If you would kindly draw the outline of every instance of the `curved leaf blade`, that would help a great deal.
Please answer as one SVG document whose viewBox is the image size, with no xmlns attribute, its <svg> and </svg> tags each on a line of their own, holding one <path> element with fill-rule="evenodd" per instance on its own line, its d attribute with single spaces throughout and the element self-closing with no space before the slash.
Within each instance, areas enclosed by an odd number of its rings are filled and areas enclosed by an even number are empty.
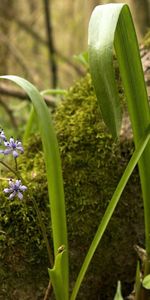
<svg viewBox="0 0 150 300">
<path fill-rule="evenodd" d="M 0 76 L 1 79 L 7 79 L 12 81 L 17 84 L 23 89 L 25 90 L 32 102 L 34 109 L 37 118 L 43 146 L 47 177 L 48 183 L 48 189 L 50 205 L 53 236 L 55 258 L 58 252 L 58 248 L 62 245 L 65 245 L 66 250 L 63 256 L 63 261 L 61 270 L 64 282 L 62 293 L 65 300 L 67 300 L 69 296 L 68 293 L 68 279 L 69 275 L 68 260 L 68 247 L 67 232 L 66 217 L 64 195 L 63 182 L 62 177 L 61 164 L 57 140 L 53 126 L 51 116 L 49 111 L 42 97 L 36 88 L 30 83 L 26 80 L 20 77 L 16 76 L 9 75 L 7 76 Z"/>
<path fill-rule="evenodd" d="M 147 93 L 144 78 L 136 34 L 129 8 L 126 4 L 109 4 L 96 7 L 92 15 L 89 28 L 89 58 L 92 77 L 99 102 L 101 101 L 102 113 L 106 123 L 108 123 L 109 128 L 113 136 L 117 135 L 117 112 L 117 103 L 113 102 L 112 100 L 116 90 L 116 83 L 113 76 L 113 69 L 112 54 L 113 48 L 114 46 L 119 64 L 120 71 L 124 88 L 134 136 L 135 146 L 136 148 L 150 122 L 150 112 Z M 146 245 L 146 250 L 149 256 L 150 254 L 150 224 L 149 220 L 150 210 L 150 187 L 149 183 L 150 173 L 150 141 L 138 163 L 142 189 L 144 206 L 145 227 Z M 145 275 L 150 272 L 150 263 L 148 263 L 146 267 L 146 271 Z M 94 28 L 96 32 L 94 36 Z M 111 120 L 111 112 L 113 116 Z M 99 82 L 99 77 L 102 82 Z M 112 104 L 115 107 L 112 109 Z M 101 21 L 99 23 L 99 17 Z M 92 38 L 92 32 L 94 37 Z M 102 39 L 97 42 L 100 38 Z"/>
<path fill-rule="evenodd" d="M 103 118 L 111 133 L 114 138 L 118 137 L 121 125 L 121 112 L 118 93 L 115 80 L 115 76 L 113 64 L 113 44 L 115 32 L 119 16 L 119 13 L 123 6 L 123 4 L 113 5 L 112 3 L 108 5 L 101 5 L 96 7 L 93 12 L 89 24 L 89 37 L 88 41 L 89 47 L 89 61 L 90 69 L 97 98 L 99 103 Z"/>
</svg>

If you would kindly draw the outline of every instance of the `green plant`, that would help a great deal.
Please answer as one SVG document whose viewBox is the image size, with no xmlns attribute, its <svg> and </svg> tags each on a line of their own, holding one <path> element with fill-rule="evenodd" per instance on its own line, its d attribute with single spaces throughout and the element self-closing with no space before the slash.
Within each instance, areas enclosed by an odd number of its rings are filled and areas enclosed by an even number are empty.
<svg viewBox="0 0 150 300">
<path fill-rule="evenodd" d="M 137 163 L 139 163 L 144 199 L 145 211 L 146 239 L 146 248 L 147 254 L 149 257 L 150 240 L 148 216 L 149 214 L 149 205 L 148 200 L 150 191 L 148 185 L 149 173 L 148 162 L 150 147 L 149 141 L 150 137 L 149 116 L 149 111 L 148 102 L 138 50 L 136 38 L 129 10 L 126 4 L 102 6 L 96 8 L 90 21 L 89 42 L 90 46 L 89 51 L 89 57 L 91 72 L 97 95 L 105 122 L 111 130 L 113 136 L 117 138 L 120 127 L 120 112 L 116 86 L 114 78 L 113 57 L 113 42 L 115 39 L 115 47 L 119 60 L 119 64 L 127 96 L 129 112 L 130 112 L 136 148 L 108 206 L 93 240 L 81 269 L 70 298 L 72 300 L 76 299 L 77 294 L 85 274 L 95 251 L 104 233 L 122 193 L 127 182 L 131 174 Z M 69 286 L 68 247 L 66 221 L 66 217 L 61 166 L 57 141 L 48 110 L 40 94 L 35 87 L 25 80 L 16 76 L 4 76 L 0 78 L 10 79 L 22 87 L 27 93 L 31 99 L 36 113 L 43 145 L 48 183 L 54 247 L 54 266 L 49 271 L 56 299 L 59 300 L 69 300 Z M 149 258 L 145 263 L 144 275 L 149 274 Z M 136 103 L 135 99 L 139 99 L 140 109 Z M 134 67 L 129 68 L 132 62 L 134 57 Z M 125 27 L 130 33 L 130 40 L 128 37 Z M 99 77 L 101 80 L 101 89 L 99 86 Z M 135 89 L 135 85 L 138 81 L 138 89 Z M 31 118 L 31 124 L 34 119 Z"/>
<path fill-rule="evenodd" d="M 113 136 L 116 138 L 120 129 L 120 124 L 121 116 L 114 74 L 113 61 L 113 47 L 114 45 L 118 61 L 121 75 L 126 96 L 128 108 L 131 120 L 133 131 L 135 145 L 136 149 L 139 141 L 148 127 L 150 118 L 148 99 L 140 57 L 136 35 L 129 9 L 127 5 L 121 4 L 115 5 L 111 4 L 107 6 L 100 6 L 95 9 L 91 18 L 89 29 L 89 57 L 91 72 L 97 96 L 99 100 L 103 117 Z M 138 163 L 142 189 L 144 206 L 145 222 L 146 253 L 147 257 L 144 262 L 144 276 L 150 273 L 149 254 L 150 256 L 150 224 L 149 220 L 150 208 L 150 202 L 149 204 L 150 194 L 149 182 L 150 174 L 149 164 L 150 150 L 150 144 L 149 142 L 143 154 Z M 142 299 L 147 299 L 146 293 L 142 289 L 136 293 L 141 293 L 141 297 L 145 297 Z M 100 78 L 103 83 L 103 89 L 98 85 Z M 140 295 L 136 295 L 137 299 Z M 103 75 L 105 71 L 105 77 Z"/>
</svg>

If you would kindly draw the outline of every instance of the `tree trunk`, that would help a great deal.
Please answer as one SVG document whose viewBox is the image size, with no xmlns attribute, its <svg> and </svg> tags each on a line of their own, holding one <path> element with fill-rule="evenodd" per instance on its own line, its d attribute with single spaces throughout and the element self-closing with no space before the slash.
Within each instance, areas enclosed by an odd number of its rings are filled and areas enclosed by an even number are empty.
<svg viewBox="0 0 150 300">
<path fill-rule="evenodd" d="M 14 9 L 14 1 L 12 0 L 11 1 L 7 0 L 2 0 L 4 1 L 0 1 L 0 29 L 1 27 L 0 36 L 0 45 L 1 43 L 0 52 L 0 75 L 3 75 L 8 73 L 9 61 L 9 54 L 10 52 L 7 45 L 7 41 L 9 41 L 10 36 L 11 22 L 13 17 Z"/>
</svg>

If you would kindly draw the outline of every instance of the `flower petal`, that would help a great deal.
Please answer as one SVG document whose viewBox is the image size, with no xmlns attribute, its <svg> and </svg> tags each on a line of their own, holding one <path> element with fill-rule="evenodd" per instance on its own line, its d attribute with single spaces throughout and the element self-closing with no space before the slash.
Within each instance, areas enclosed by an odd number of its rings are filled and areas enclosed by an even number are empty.
<svg viewBox="0 0 150 300">
<path fill-rule="evenodd" d="M 12 153 L 15 159 L 16 158 L 17 158 L 19 154 L 18 153 L 18 152 L 14 150 Z"/>
<path fill-rule="evenodd" d="M 18 191 L 17 194 L 19 199 L 22 200 L 23 198 L 23 194 Z"/>
<path fill-rule="evenodd" d="M 16 193 L 16 191 L 12 191 L 14 192 L 10 194 L 9 199 L 13 199 L 15 197 Z"/>
<path fill-rule="evenodd" d="M 19 190 L 23 191 L 27 190 L 27 187 L 25 185 L 21 185 L 19 188 Z"/>
<path fill-rule="evenodd" d="M 12 190 L 8 188 L 6 188 L 2 191 L 4 191 L 4 193 L 8 193 L 12 192 Z"/>
<path fill-rule="evenodd" d="M 4 150 L 3 151 L 4 155 L 7 155 L 11 153 L 12 152 L 11 149 L 6 149 Z"/>
</svg>

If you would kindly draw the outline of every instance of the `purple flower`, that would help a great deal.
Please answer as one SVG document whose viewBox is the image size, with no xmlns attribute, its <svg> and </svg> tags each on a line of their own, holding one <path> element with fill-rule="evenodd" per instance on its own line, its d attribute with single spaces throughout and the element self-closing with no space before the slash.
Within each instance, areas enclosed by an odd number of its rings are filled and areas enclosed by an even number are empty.
<svg viewBox="0 0 150 300">
<path fill-rule="evenodd" d="M 11 153 L 13 154 L 14 158 L 16 158 L 20 155 L 19 154 L 18 152 L 23 153 L 24 151 L 23 146 L 22 148 L 22 144 L 21 142 L 17 140 L 15 141 L 13 137 L 11 137 L 9 141 L 4 141 L 4 146 L 7 148 L 4 150 L 0 150 L 0 154 L 1 153 L 5 155 L 7 155 Z"/>
<path fill-rule="evenodd" d="M 21 193 L 27 190 L 27 187 L 24 185 L 22 185 L 21 180 L 16 180 L 14 183 L 14 180 L 10 179 L 9 182 L 9 188 L 5 188 L 4 191 L 4 193 L 9 193 L 10 195 L 9 194 L 9 199 L 13 199 L 15 196 L 19 196 L 18 197 L 20 200 L 23 199 L 23 193 Z"/>
<path fill-rule="evenodd" d="M 6 141 L 7 140 L 4 133 L 3 129 L 0 129 L 0 143 L 1 145 L 2 141 Z"/>
</svg>

